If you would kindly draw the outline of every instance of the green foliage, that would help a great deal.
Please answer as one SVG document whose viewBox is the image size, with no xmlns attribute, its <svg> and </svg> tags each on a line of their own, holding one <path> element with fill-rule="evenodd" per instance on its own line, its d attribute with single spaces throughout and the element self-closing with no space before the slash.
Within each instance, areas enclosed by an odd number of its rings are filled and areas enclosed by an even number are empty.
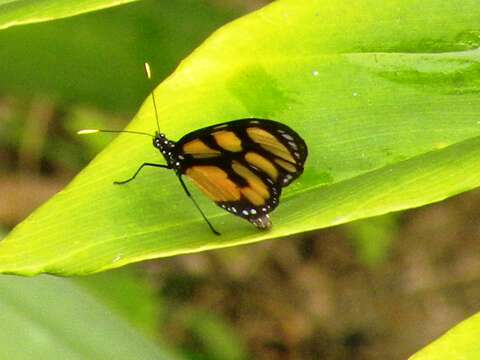
<svg viewBox="0 0 480 360">
<path fill-rule="evenodd" d="M 480 358 L 480 342 L 478 342 L 480 330 L 480 313 L 473 316 L 457 325 L 439 338 L 423 349 L 411 357 L 410 360 L 432 360 L 455 359 L 460 359 L 471 360 Z"/>
<path fill-rule="evenodd" d="M 154 344 L 140 335 L 130 326 L 113 312 L 98 301 L 83 288 L 66 279 L 44 276 L 30 279 L 4 276 L 0 278 L 0 319 L 3 325 L 0 340 L 0 358 L 5 359 L 164 359 L 171 358 Z"/>
<path fill-rule="evenodd" d="M 154 337 L 158 330 L 160 314 L 163 308 L 161 298 L 155 296 L 152 290 L 144 278 L 135 273 L 132 267 L 128 268 L 105 272 L 87 277 L 79 277 L 75 279 L 78 284 L 86 288 L 90 293 L 94 295 L 112 310 L 116 312 L 145 333 Z"/>
<path fill-rule="evenodd" d="M 398 218 L 397 214 L 389 214 L 381 216 L 357 221 L 345 226 L 349 237 L 360 261 L 366 265 L 372 267 L 379 265 L 387 259 L 393 241 L 398 231 Z"/>
<path fill-rule="evenodd" d="M 17 25 L 47 21 L 76 15 L 88 12 L 94 11 L 135 1 L 138 0 L 0 0 L 0 29 L 2 29 Z"/>
<path fill-rule="evenodd" d="M 0 32 L 0 57 L 2 61 L 0 68 L 0 92 L 22 97 L 35 95 L 49 96 L 59 106 L 70 106 L 74 104 L 84 107 L 88 105 L 118 114 L 134 114 L 151 87 L 144 79 L 143 64 L 148 59 L 154 70 L 154 81 L 159 82 L 177 66 L 178 61 L 184 57 L 214 30 L 239 14 L 220 9 L 197 0 L 160 1 L 146 0 L 126 6 L 122 6 L 61 20 L 11 28 Z"/>
<path fill-rule="evenodd" d="M 124 134 L 114 140 L 67 188 L 16 228 L 0 246 L 0 272 L 30 275 L 45 272 L 65 275 L 97 272 L 140 260 L 242 244 L 289 235 L 435 202 L 480 185 L 480 64 L 480 9 L 476 0 L 430 0 L 423 2 L 399 0 L 386 2 L 380 0 L 346 1 L 307 1 L 286 0 L 277 2 L 228 25 L 217 32 L 180 65 L 176 72 L 156 89 L 162 129 L 173 140 L 196 128 L 238 118 L 261 117 L 276 119 L 290 125 L 304 136 L 310 151 L 304 176 L 284 192 L 281 205 L 272 216 L 274 226 L 271 232 L 259 232 L 244 221 L 222 211 L 194 192 L 213 223 L 223 234 L 219 237 L 213 236 L 182 191 L 174 174 L 147 168 L 136 181 L 124 186 L 112 186 L 113 181 L 128 178 L 143 161 L 162 162 L 149 139 Z M 130 129 L 154 132 L 155 122 L 151 102 L 148 98 L 131 124 Z"/>
<path fill-rule="evenodd" d="M 190 332 L 194 342 L 203 350 L 199 351 L 197 347 L 184 350 L 185 357 L 192 359 L 203 359 L 217 360 L 228 359 L 235 360 L 248 359 L 247 352 L 244 345 L 236 333 L 226 324 L 224 320 L 212 312 L 201 311 L 193 309 L 184 309 L 183 319 L 181 319 L 184 323 L 180 325 L 184 325 Z"/>
</svg>

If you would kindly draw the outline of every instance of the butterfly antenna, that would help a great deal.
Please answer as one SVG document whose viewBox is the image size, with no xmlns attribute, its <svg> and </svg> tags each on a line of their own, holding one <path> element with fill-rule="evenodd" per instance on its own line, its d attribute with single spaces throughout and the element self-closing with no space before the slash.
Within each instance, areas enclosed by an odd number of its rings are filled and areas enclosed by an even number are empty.
<svg viewBox="0 0 480 360">
<path fill-rule="evenodd" d="M 145 62 L 144 65 L 145 73 L 146 77 L 151 83 L 151 95 L 153 103 L 155 114 L 156 119 L 157 127 L 158 132 L 160 132 L 159 121 L 158 111 L 157 108 L 156 101 L 154 93 L 154 86 L 151 80 L 152 80 L 151 74 L 151 70 L 150 66 L 148 62 Z"/>
<path fill-rule="evenodd" d="M 153 138 L 155 136 L 154 135 L 147 133 L 138 131 L 118 130 L 114 130 L 96 129 L 82 129 L 84 130 L 80 130 L 76 133 L 79 135 L 92 134 L 101 132 L 108 133 L 128 133 L 132 134 L 148 136 Z"/>
</svg>

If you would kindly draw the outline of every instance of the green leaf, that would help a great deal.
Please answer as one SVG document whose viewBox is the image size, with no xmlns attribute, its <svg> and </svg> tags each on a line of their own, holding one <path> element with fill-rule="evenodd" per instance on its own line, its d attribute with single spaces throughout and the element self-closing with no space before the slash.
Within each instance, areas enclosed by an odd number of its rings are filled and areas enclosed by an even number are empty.
<svg viewBox="0 0 480 360">
<path fill-rule="evenodd" d="M 189 0 L 148 0 L 125 6 L 118 6 L 109 10 L 90 13 L 62 20 L 16 27 L 0 32 L 0 92 L 24 98 L 47 96 L 55 101 L 55 105 L 69 107 L 73 104 L 82 107 L 90 105 L 124 117 L 135 113 L 152 86 L 144 78 L 143 63 L 147 58 L 155 71 L 155 79 L 163 79 L 173 70 L 178 62 L 190 52 L 215 29 L 238 16 L 238 12 L 228 11 L 209 1 Z"/>
<path fill-rule="evenodd" d="M 382 264 L 386 260 L 389 255 L 393 241 L 399 230 L 398 217 L 398 213 L 391 213 L 386 215 L 353 222 L 345 227 L 348 236 L 356 252 L 357 256 L 362 263 L 372 268 Z"/>
<path fill-rule="evenodd" d="M 120 5 L 139 0 L 0 0 L 0 29 L 4 29 L 12 26 L 53 20 L 67 17 Z"/>
<path fill-rule="evenodd" d="M 171 357 L 162 351 L 153 343 L 145 338 L 109 309 L 100 303 L 80 286 L 74 284 L 71 280 L 44 276 L 32 279 L 2 276 L 0 280 L 0 320 L 3 325 L 0 340 L 0 358 L 6 359 L 166 359 Z"/>
<path fill-rule="evenodd" d="M 434 360 L 453 359 L 472 360 L 480 358 L 480 342 L 478 341 L 480 333 L 480 313 L 473 316 L 457 325 L 439 338 L 421 350 L 410 358 L 410 360 Z"/>
<path fill-rule="evenodd" d="M 143 161 L 164 162 L 148 138 L 124 134 L 118 137 L 64 190 L 16 228 L 0 246 L 0 272 L 30 275 L 45 272 L 65 275 L 91 273 L 146 259 L 230 246 L 285 236 L 435 202 L 480 185 L 480 11 L 477 0 L 428 0 L 420 3 L 414 0 L 303 1 L 285 0 L 276 2 L 222 28 L 182 63 L 175 73 L 156 89 L 162 131 L 175 140 L 187 132 L 205 126 L 237 118 L 258 117 L 275 119 L 290 125 L 305 138 L 310 150 L 304 175 L 284 191 L 281 205 L 272 215 L 273 231 L 260 232 L 243 220 L 226 213 L 195 191 L 198 200 L 222 236 L 213 235 L 182 190 L 174 174 L 160 169 L 145 169 L 135 182 L 115 187 L 111 182 L 128 178 Z M 153 132 L 156 125 L 151 99 L 147 99 L 129 128 Z"/>
<path fill-rule="evenodd" d="M 238 360 L 252 358 L 247 355 L 245 347 L 237 333 L 217 314 L 206 311 L 202 311 L 194 308 L 185 308 L 183 316 L 183 324 L 189 331 L 197 346 L 192 349 L 188 349 L 187 352 L 198 356 L 185 356 L 189 358 L 198 358 L 199 353 L 204 353 L 203 358 L 215 360 L 220 359 L 225 359 Z M 200 349 L 196 348 L 200 344 Z"/>
<path fill-rule="evenodd" d="M 146 280 L 145 276 L 140 276 L 131 266 L 117 270 L 105 272 L 86 277 L 80 277 L 74 278 L 79 285 L 83 286 L 111 309 L 119 314 L 146 334 L 155 337 L 158 333 L 160 314 L 163 313 L 162 299 L 155 295 L 153 290 Z"/>
</svg>

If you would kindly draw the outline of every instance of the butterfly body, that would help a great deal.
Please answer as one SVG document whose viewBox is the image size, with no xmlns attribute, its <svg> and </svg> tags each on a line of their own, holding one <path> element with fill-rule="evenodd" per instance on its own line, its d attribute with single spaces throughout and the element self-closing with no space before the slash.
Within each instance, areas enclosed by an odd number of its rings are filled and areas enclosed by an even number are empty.
<svg viewBox="0 0 480 360">
<path fill-rule="evenodd" d="M 297 133 L 284 124 L 271 120 L 253 118 L 236 120 L 200 129 L 187 134 L 177 142 L 171 141 L 163 133 L 156 133 L 152 143 L 164 157 L 168 168 L 174 170 L 182 183 L 181 177 L 185 175 L 208 197 L 225 210 L 250 222 L 260 229 L 267 229 L 271 227 L 269 215 L 278 205 L 282 189 L 301 175 L 307 155 L 307 148 L 305 143 Z M 188 190 L 184 187 L 190 197 Z"/>
<path fill-rule="evenodd" d="M 167 163 L 168 168 L 175 170 L 178 174 L 182 166 L 178 158 L 178 153 L 177 148 L 175 142 L 168 139 L 165 134 L 156 132 L 153 141 L 153 146 L 159 150 Z"/>
</svg>

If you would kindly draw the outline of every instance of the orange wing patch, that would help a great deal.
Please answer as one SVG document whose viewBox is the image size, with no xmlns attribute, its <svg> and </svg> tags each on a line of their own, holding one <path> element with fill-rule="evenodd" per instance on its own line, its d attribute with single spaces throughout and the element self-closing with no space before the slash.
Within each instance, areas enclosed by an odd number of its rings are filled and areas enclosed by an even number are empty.
<svg viewBox="0 0 480 360">
<path fill-rule="evenodd" d="M 261 147 L 275 155 L 288 161 L 295 163 L 295 160 L 289 151 L 277 138 L 267 131 L 257 127 L 250 127 L 246 129 L 248 135 L 254 142 L 258 143 Z"/>
<path fill-rule="evenodd" d="M 248 152 L 245 156 L 245 160 L 252 165 L 255 166 L 263 171 L 273 180 L 277 180 L 278 175 L 278 171 L 277 169 L 269 160 L 262 156 L 254 152 Z"/>
<path fill-rule="evenodd" d="M 254 190 L 252 188 L 248 187 L 243 187 L 245 188 L 241 188 L 241 192 L 244 197 L 252 204 L 256 206 L 261 206 L 265 204 L 265 199 Z"/>
<path fill-rule="evenodd" d="M 238 201 L 241 196 L 239 187 L 229 179 L 227 173 L 221 169 L 215 166 L 192 166 L 186 170 L 186 174 L 200 189 L 204 193 L 211 199 L 216 202 L 229 202 Z"/>
<path fill-rule="evenodd" d="M 183 153 L 192 155 L 195 158 L 203 158 L 216 157 L 221 155 L 220 151 L 212 149 L 206 145 L 203 141 L 199 139 L 195 139 L 184 144 L 183 147 Z"/>
<path fill-rule="evenodd" d="M 215 140 L 219 146 L 228 151 L 234 152 L 238 152 L 242 151 L 241 141 L 236 135 L 236 134 L 230 131 L 222 130 L 223 131 L 219 131 L 212 133 L 212 134 Z"/>
<path fill-rule="evenodd" d="M 295 173 L 297 171 L 296 167 L 292 164 L 286 161 L 279 159 L 275 159 L 274 161 L 284 169 L 291 173 Z"/>
<path fill-rule="evenodd" d="M 270 198 L 270 193 L 266 184 L 256 175 L 250 170 L 246 167 L 235 161 L 232 164 L 232 170 L 245 179 L 248 183 L 248 187 L 241 188 L 242 193 L 249 201 L 258 206 L 265 204 L 265 200 Z"/>
</svg>

